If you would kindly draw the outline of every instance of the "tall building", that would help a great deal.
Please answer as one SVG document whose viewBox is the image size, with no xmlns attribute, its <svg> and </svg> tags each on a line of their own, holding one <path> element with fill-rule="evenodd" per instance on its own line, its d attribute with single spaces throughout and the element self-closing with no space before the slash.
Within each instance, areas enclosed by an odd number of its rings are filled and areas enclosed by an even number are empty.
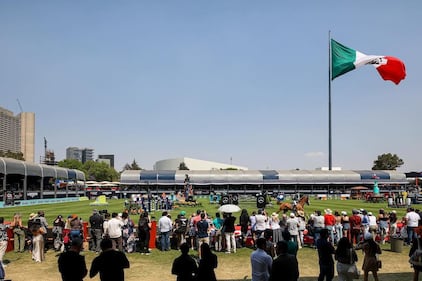
<svg viewBox="0 0 422 281">
<path fill-rule="evenodd" d="M 83 163 L 87 162 L 88 161 L 93 161 L 94 159 L 94 150 L 89 148 L 88 148 L 68 147 L 66 150 L 66 159 L 75 159 Z"/>
<path fill-rule="evenodd" d="M 10 111 L 0 107 L 0 150 L 5 152 L 9 151 L 16 153 L 22 152 L 25 161 L 34 162 L 35 158 L 35 113 L 31 112 L 22 112 L 16 116 Z"/>
<path fill-rule="evenodd" d="M 110 167 L 114 168 L 114 155 L 108 154 L 106 155 L 98 155 L 98 160 L 96 161 L 100 162 L 104 162 L 107 163 Z"/>
</svg>

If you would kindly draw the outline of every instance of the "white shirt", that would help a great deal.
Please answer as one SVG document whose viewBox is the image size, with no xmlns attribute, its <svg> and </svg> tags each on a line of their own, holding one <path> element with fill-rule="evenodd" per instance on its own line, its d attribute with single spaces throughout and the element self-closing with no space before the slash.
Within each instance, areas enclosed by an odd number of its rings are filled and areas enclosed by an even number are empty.
<svg viewBox="0 0 422 281">
<path fill-rule="evenodd" d="M 265 216 L 261 214 L 257 214 L 256 216 L 255 214 L 256 222 L 256 230 L 264 231 L 266 228 L 266 220 L 267 220 L 266 216 Z"/>
<path fill-rule="evenodd" d="M 120 219 L 117 218 L 113 218 L 108 221 L 108 225 L 107 230 L 108 228 L 108 234 L 110 238 L 118 238 L 122 236 L 122 231 L 123 221 Z"/>
<path fill-rule="evenodd" d="M 158 223 L 158 227 L 160 232 L 168 232 L 172 230 L 172 223 L 171 219 L 166 216 L 163 216 L 159 219 Z"/>
<path fill-rule="evenodd" d="M 417 212 L 411 211 L 412 212 L 408 212 L 405 217 L 406 218 L 407 226 L 412 227 L 418 227 L 419 220 L 421 219 L 419 215 L 419 214 L 415 213 Z"/>
<path fill-rule="evenodd" d="M 267 281 L 269 278 L 271 270 L 272 264 L 272 257 L 265 252 L 265 251 L 261 249 L 256 249 L 251 255 L 251 259 L 250 257 L 251 262 L 252 272 L 252 281 Z"/>
</svg>

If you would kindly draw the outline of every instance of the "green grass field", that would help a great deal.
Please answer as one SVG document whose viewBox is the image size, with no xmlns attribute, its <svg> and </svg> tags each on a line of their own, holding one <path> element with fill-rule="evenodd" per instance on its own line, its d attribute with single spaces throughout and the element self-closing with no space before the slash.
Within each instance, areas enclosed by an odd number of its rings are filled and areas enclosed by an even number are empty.
<svg viewBox="0 0 422 281">
<path fill-rule="evenodd" d="M 41 280 L 60 280 L 60 276 L 57 270 L 57 253 L 49 249 L 46 255 L 46 261 L 42 263 L 34 263 L 29 253 L 19 253 L 7 252 L 4 259 L 8 264 L 6 270 L 7 278 L 14 281 Z M 131 269 L 126 270 L 126 280 L 133 281 L 142 279 L 147 281 L 164 280 L 176 280 L 176 277 L 170 274 L 172 261 L 179 255 L 179 251 L 161 252 L 154 249 L 149 257 L 137 253 L 127 254 L 131 264 Z M 29 206 L 9 207 L 1 209 L 0 213 L 6 220 L 10 220 L 15 212 L 20 212 L 26 221 L 30 213 L 40 210 L 45 211 L 47 221 L 51 224 L 55 217 L 59 214 L 66 216 L 70 214 L 77 214 L 86 221 L 91 214 L 94 207 L 89 205 L 90 201 L 79 201 L 81 202 L 50 204 Z M 253 249 L 243 248 L 238 250 L 236 254 L 217 253 L 219 264 L 216 273 L 218 280 L 243 280 L 246 275 L 246 280 L 250 280 L 251 273 L 249 257 Z M 409 249 L 405 247 L 402 253 L 391 252 L 389 243 L 382 246 L 383 250 L 381 257 L 384 265 L 380 272 L 380 280 L 390 281 L 401 280 L 411 280 L 412 270 L 409 265 L 407 254 Z M 337 200 L 311 200 L 311 205 L 304 208 L 308 215 L 315 210 L 323 210 L 327 208 L 340 211 L 344 210 L 350 212 L 355 208 L 363 208 L 376 214 L 381 207 L 388 211 L 393 210 L 386 207 L 387 203 L 370 203 L 354 200 L 341 201 Z M 317 280 L 318 270 L 318 258 L 316 250 L 309 247 L 305 247 L 298 252 L 301 280 L 308 281 Z M 205 199 L 199 199 L 202 207 L 183 207 L 170 212 L 173 218 L 183 209 L 187 214 L 195 212 L 198 208 L 206 210 L 209 214 L 214 215 L 218 208 L 219 204 L 211 204 Z M 106 208 L 99 207 L 98 209 L 106 209 L 110 212 L 122 212 L 124 208 L 124 200 L 108 200 L 109 204 Z M 239 206 L 247 209 L 250 213 L 256 209 L 256 202 L 251 200 L 247 201 L 241 200 Z M 86 251 L 82 254 L 85 255 L 88 269 L 96 253 Z M 267 212 L 271 213 L 278 209 L 277 205 L 267 206 Z M 161 210 L 151 214 L 158 219 L 161 215 Z M 404 215 L 405 209 L 396 209 L 399 216 Z M 362 255 L 360 251 L 358 266 L 361 267 Z M 99 280 L 98 276 L 92 279 L 86 276 L 85 280 Z M 136 223 L 139 218 L 131 216 Z M 197 254 L 194 250 L 190 254 Z"/>
</svg>

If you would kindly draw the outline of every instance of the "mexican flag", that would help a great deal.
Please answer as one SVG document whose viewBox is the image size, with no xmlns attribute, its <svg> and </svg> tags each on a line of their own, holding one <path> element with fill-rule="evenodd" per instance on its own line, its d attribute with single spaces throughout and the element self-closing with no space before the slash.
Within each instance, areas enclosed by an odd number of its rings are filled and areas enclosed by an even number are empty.
<svg viewBox="0 0 422 281">
<path fill-rule="evenodd" d="M 390 80 L 397 84 L 406 77 L 406 72 L 404 63 L 400 60 L 394 57 L 374 55 L 367 55 L 352 49 L 341 44 L 332 39 L 331 40 L 331 63 L 332 71 L 331 80 L 361 66 L 370 64 L 374 66 L 384 80 Z"/>
</svg>

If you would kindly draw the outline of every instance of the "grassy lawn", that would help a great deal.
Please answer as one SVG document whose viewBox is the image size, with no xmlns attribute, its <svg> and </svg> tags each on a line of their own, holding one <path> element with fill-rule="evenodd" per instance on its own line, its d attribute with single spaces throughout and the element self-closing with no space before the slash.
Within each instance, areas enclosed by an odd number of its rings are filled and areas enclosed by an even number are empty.
<svg viewBox="0 0 422 281">
<path fill-rule="evenodd" d="M 18 253 L 8 252 L 4 258 L 8 264 L 6 270 L 7 278 L 15 281 L 40 280 L 61 280 L 57 268 L 57 254 L 51 250 L 46 254 L 46 261 L 40 264 L 32 262 L 30 253 Z M 172 261 L 179 255 L 179 251 L 161 252 L 154 249 L 150 256 L 145 256 L 138 253 L 127 254 L 132 266 L 126 272 L 126 280 L 177 280 L 170 273 Z M 90 201 L 80 201 L 82 202 L 50 204 L 31 206 L 10 207 L 1 209 L 1 214 L 6 220 L 10 220 L 15 212 L 21 212 L 26 222 L 30 213 L 43 209 L 50 224 L 59 213 L 65 216 L 76 213 L 86 221 L 94 208 L 89 205 Z M 242 280 L 251 278 L 251 273 L 249 257 L 253 250 L 246 248 L 242 248 L 235 254 L 217 253 L 219 263 L 216 273 L 218 280 Z M 383 251 L 381 258 L 383 262 L 383 267 L 380 271 L 380 280 L 392 281 L 397 280 L 411 280 L 412 270 L 408 263 L 408 247 L 404 247 L 402 253 L 390 252 L 390 244 L 382 245 Z M 311 205 L 304 208 L 307 214 L 315 210 L 323 210 L 327 208 L 340 211 L 344 210 L 350 213 L 353 208 L 363 208 L 376 214 L 380 208 L 391 210 L 386 207 L 387 203 L 369 203 L 353 200 L 342 201 L 338 200 L 329 200 L 325 201 L 311 200 Z M 316 250 L 306 247 L 299 251 L 298 256 L 301 280 L 316 280 L 318 273 L 318 258 Z M 219 206 L 215 204 L 209 204 L 206 199 L 200 199 L 201 207 L 185 207 L 171 211 L 173 219 L 181 210 L 185 210 L 188 214 L 194 212 L 198 208 L 207 210 L 209 214 L 214 215 Z M 109 206 L 100 209 L 106 209 L 110 212 L 121 212 L 124 208 L 124 200 L 109 200 Z M 239 207 L 248 209 L 249 213 L 256 209 L 256 202 L 240 200 Z M 88 268 L 96 254 L 90 252 L 84 252 Z M 277 205 L 267 207 L 268 214 L 277 210 Z M 405 209 L 397 209 L 399 217 L 404 215 Z M 162 212 L 155 212 L 151 214 L 158 219 Z M 362 254 L 360 251 L 358 266 L 362 264 Z M 98 276 L 92 279 L 86 276 L 85 280 L 99 280 Z M 136 223 L 139 218 L 133 217 Z M 191 250 L 191 254 L 197 253 Z"/>
</svg>

